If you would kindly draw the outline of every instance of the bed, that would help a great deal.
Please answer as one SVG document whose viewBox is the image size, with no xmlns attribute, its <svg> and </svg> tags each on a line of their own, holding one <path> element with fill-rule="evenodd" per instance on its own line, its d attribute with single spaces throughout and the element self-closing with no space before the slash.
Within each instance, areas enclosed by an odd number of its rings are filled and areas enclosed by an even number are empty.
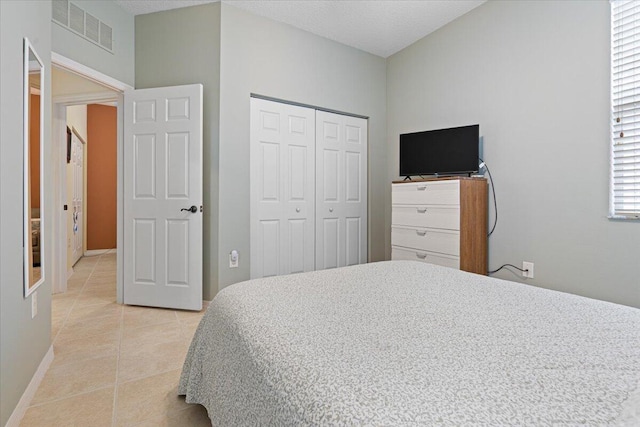
<svg viewBox="0 0 640 427">
<path fill-rule="evenodd" d="M 640 425 L 640 313 L 638 309 L 412 261 L 388 261 L 338 269 L 247 281 L 225 288 L 213 300 L 196 331 L 183 368 L 178 391 L 189 402 L 204 405 L 214 426 L 263 425 L 558 425 Z"/>
</svg>

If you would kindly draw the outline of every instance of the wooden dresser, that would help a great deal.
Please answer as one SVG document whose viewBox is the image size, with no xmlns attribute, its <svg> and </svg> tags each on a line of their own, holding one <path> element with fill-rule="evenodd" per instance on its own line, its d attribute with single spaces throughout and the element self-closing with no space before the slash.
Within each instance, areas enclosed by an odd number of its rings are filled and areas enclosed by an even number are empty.
<svg viewBox="0 0 640 427">
<path fill-rule="evenodd" d="M 392 184 L 392 260 L 416 260 L 454 268 L 485 275 L 487 274 L 487 256 L 488 186 L 485 178 L 477 178 L 456 177 L 407 181 L 397 181 Z"/>
</svg>

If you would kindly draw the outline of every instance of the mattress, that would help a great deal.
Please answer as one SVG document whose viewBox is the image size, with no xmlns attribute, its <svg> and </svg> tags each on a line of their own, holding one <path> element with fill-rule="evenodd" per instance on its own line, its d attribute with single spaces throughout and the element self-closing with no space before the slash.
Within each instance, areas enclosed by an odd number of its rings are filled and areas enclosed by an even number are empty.
<svg viewBox="0 0 640 427">
<path fill-rule="evenodd" d="M 189 403 L 204 404 L 214 425 L 546 425 L 640 425 L 640 310 L 632 308 L 413 261 L 390 261 L 329 270 L 248 281 L 224 288 L 211 303 L 196 332 L 186 358 L 178 389 Z"/>
</svg>

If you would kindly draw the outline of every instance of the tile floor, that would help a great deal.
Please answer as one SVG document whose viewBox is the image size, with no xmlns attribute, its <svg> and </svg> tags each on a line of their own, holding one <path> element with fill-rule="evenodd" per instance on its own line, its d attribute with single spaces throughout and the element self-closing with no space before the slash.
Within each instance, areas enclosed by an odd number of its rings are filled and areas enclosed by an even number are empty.
<svg viewBox="0 0 640 427">
<path fill-rule="evenodd" d="M 55 357 L 39 387 L 22 421 L 20 426 L 211 426 L 203 406 L 186 404 L 183 397 L 178 397 L 176 391 L 181 369 L 190 341 L 203 313 L 118 305 L 116 301 L 116 253 L 108 253 L 94 257 L 85 257 L 76 264 L 66 293 L 53 295 L 52 312 L 52 335 Z"/>
</svg>

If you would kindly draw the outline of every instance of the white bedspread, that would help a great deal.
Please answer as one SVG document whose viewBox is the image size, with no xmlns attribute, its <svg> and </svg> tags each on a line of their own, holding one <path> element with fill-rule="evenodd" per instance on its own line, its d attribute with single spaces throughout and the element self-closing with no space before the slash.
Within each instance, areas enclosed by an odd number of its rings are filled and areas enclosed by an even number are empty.
<svg viewBox="0 0 640 427">
<path fill-rule="evenodd" d="M 325 271 L 248 281 L 227 287 L 216 296 L 198 328 L 185 362 L 178 390 L 190 402 L 205 405 L 214 426 L 265 425 L 466 425 L 640 425 L 640 310 L 431 265 L 407 261 L 391 261 Z"/>
</svg>

